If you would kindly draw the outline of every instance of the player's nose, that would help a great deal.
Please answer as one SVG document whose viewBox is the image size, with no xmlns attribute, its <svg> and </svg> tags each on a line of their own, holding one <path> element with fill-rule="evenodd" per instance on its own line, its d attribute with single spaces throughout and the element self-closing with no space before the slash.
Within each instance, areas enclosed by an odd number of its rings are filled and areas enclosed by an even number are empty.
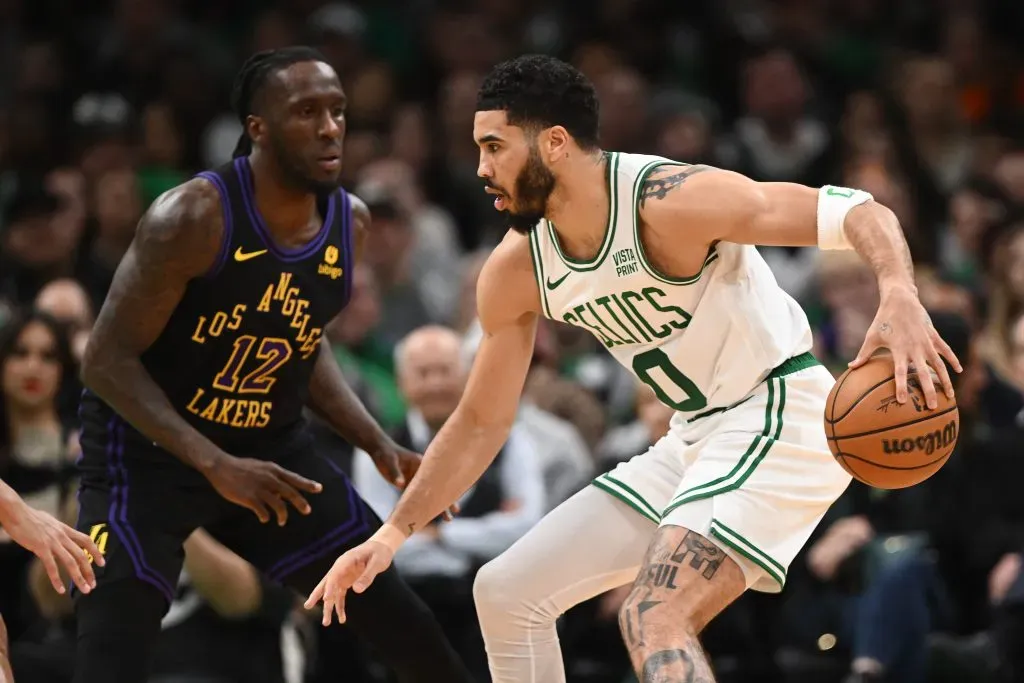
<svg viewBox="0 0 1024 683">
<path fill-rule="evenodd" d="M 340 138 L 343 132 L 342 125 L 332 116 L 326 115 L 322 117 L 319 133 L 322 138 L 335 140 Z"/>
<path fill-rule="evenodd" d="M 489 178 L 493 176 L 493 170 L 487 162 L 482 158 L 481 158 L 478 164 L 477 175 L 482 178 Z"/>
</svg>

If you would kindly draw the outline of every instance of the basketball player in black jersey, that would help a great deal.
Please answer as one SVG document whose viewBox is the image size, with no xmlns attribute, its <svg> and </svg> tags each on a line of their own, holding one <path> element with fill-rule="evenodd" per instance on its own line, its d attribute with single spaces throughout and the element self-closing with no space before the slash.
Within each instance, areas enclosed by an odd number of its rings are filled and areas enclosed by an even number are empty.
<svg viewBox="0 0 1024 683">
<path fill-rule="evenodd" d="M 346 99 L 337 76 L 317 52 L 305 48 L 291 48 L 254 55 L 242 68 L 233 97 L 245 130 L 233 163 L 204 173 L 159 197 L 140 222 L 134 240 L 119 267 L 92 334 L 83 364 L 81 513 L 78 528 L 90 534 L 105 555 L 106 565 L 97 571 L 97 589 L 77 598 L 78 638 L 75 683 L 144 683 L 151 648 L 176 587 L 184 540 L 199 526 L 268 575 L 307 595 L 342 550 L 367 539 L 380 524 L 337 466 L 316 447 L 302 416 L 306 406 L 349 441 L 372 455 L 382 473 L 400 487 L 414 474 L 420 457 L 397 446 L 375 423 L 346 384 L 321 332 L 349 299 L 353 266 L 370 223 L 366 205 L 339 187 Z M 427 609 L 394 574 L 349 609 L 352 627 L 380 653 L 402 681 L 469 681 L 469 676 Z"/>
</svg>

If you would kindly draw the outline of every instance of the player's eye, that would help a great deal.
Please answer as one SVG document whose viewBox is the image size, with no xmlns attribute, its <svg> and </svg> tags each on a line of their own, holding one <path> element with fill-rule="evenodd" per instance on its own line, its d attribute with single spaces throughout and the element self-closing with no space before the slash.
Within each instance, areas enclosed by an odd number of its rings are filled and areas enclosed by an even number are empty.
<svg viewBox="0 0 1024 683">
<path fill-rule="evenodd" d="M 498 151 L 499 147 L 497 143 L 489 143 L 486 148 L 491 153 L 495 153 Z"/>
<path fill-rule="evenodd" d="M 345 109 L 342 107 L 335 107 L 332 111 L 332 116 L 335 118 L 343 118 L 345 115 Z"/>
</svg>

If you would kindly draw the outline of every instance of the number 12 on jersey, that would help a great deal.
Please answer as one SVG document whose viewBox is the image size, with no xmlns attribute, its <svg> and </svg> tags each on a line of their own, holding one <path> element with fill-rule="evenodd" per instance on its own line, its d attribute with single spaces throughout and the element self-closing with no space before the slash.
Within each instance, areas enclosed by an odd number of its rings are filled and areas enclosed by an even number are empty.
<svg viewBox="0 0 1024 683">
<path fill-rule="evenodd" d="M 632 368 L 637 377 L 652 389 L 661 402 L 679 412 L 693 412 L 701 410 L 707 406 L 707 399 L 694 382 L 678 369 L 661 349 L 654 348 L 633 357 Z"/>
<path fill-rule="evenodd" d="M 287 339 L 271 337 L 260 339 L 257 348 L 257 337 L 250 335 L 243 335 L 235 339 L 232 353 L 224 368 L 217 374 L 213 381 L 213 386 L 218 389 L 230 392 L 267 394 L 276 380 L 272 374 L 292 356 L 292 348 Z M 254 347 L 256 347 L 255 358 L 263 362 L 242 378 L 240 373 Z"/>
</svg>

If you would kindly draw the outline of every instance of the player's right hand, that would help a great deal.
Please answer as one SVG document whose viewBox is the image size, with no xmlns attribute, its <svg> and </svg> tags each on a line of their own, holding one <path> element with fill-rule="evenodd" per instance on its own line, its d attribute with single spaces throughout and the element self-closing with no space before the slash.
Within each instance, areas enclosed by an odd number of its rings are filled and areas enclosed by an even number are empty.
<svg viewBox="0 0 1024 683">
<path fill-rule="evenodd" d="M 269 461 L 225 455 L 217 460 L 213 466 L 204 472 L 211 484 L 222 497 L 236 504 L 250 509 L 263 524 L 270 520 L 273 513 L 281 527 L 287 522 L 288 512 L 286 502 L 290 504 L 303 515 L 309 514 L 312 508 L 300 492 L 319 493 L 322 489 L 322 485 L 283 468 L 277 464 Z"/>
<path fill-rule="evenodd" d="M 322 625 L 327 626 L 331 625 L 332 614 L 337 614 L 339 624 L 346 621 L 345 608 L 345 600 L 348 589 L 352 588 L 356 593 L 362 593 L 370 586 L 376 576 L 388 568 L 393 560 L 394 553 L 388 546 L 378 541 L 370 539 L 341 555 L 310 595 L 304 604 L 307 609 L 312 609 L 322 598 L 323 604 Z"/>
<path fill-rule="evenodd" d="M 76 586 L 84 593 L 89 593 L 97 584 L 90 559 L 100 566 L 106 564 L 103 555 L 89 536 L 72 528 L 45 512 L 33 508 L 22 501 L 13 513 L 5 516 L 2 522 L 4 528 L 14 541 L 34 554 L 40 559 L 55 590 L 59 593 L 65 593 L 64 583 L 60 574 L 60 567 L 64 568 Z"/>
</svg>

